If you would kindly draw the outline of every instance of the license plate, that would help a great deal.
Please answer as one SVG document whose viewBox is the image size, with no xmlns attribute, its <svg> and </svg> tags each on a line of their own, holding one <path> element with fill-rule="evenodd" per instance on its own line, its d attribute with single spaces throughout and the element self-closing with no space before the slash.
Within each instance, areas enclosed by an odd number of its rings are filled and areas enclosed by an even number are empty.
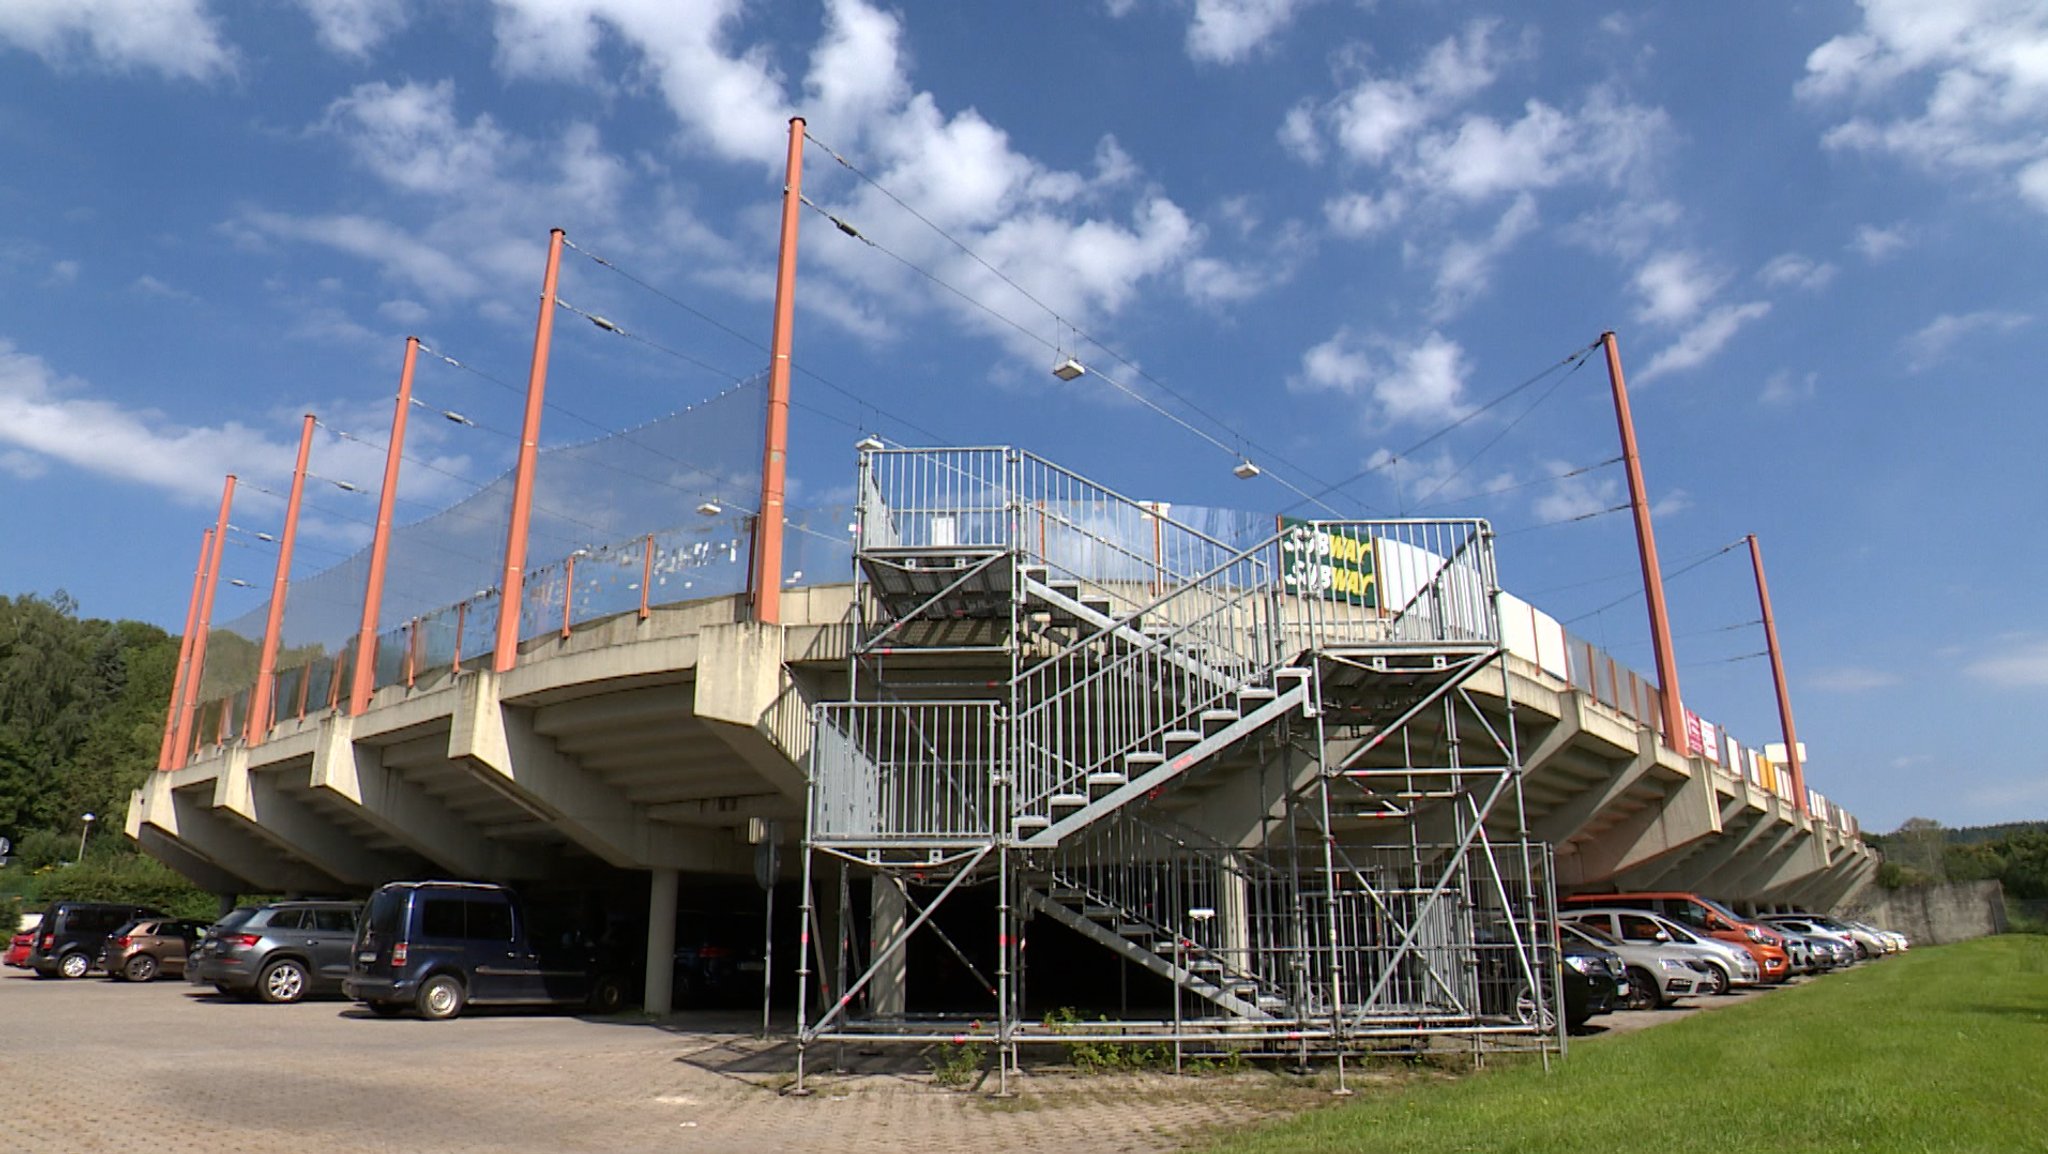
<svg viewBox="0 0 2048 1154">
<path fill-rule="evenodd" d="M 359 963 L 368 964 L 375 963 L 377 955 L 373 952 L 361 952 L 356 955 L 356 959 Z"/>
<path fill-rule="evenodd" d="M 1630 991 L 1630 986 L 1628 982 L 1624 981 L 1617 984 L 1617 996 L 1626 997 Z"/>
</svg>

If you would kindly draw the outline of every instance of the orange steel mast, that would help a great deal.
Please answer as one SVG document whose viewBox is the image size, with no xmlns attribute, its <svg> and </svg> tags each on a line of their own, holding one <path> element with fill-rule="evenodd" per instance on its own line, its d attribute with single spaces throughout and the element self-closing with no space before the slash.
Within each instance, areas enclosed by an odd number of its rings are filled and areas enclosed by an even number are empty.
<svg viewBox="0 0 2048 1154">
<path fill-rule="evenodd" d="M 194 737 L 193 728 L 203 680 L 205 657 L 213 603 L 220 574 L 236 476 L 230 473 L 226 477 L 213 538 L 213 545 L 203 586 L 198 616 L 194 624 L 190 661 L 170 768 L 181 768 L 186 764 Z"/>
<path fill-rule="evenodd" d="M 407 337 L 395 407 L 370 554 L 363 611 L 356 647 L 357 658 L 352 672 L 348 712 L 353 716 L 364 713 L 374 689 L 376 636 L 381 612 L 381 600 L 401 459 L 410 407 L 415 365 L 420 342 L 416 336 Z"/>
<path fill-rule="evenodd" d="M 1684 755 L 1690 752 L 1659 560 L 1631 414 L 1615 334 L 1609 330 L 1601 336 L 1607 362 L 1622 447 L 1650 619 L 1650 630 L 1659 684 L 1665 744 Z"/>
<path fill-rule="evenodd" d="M 555 307 L 560 260 L 565 232 L 559 228 L 551 230 L 530 371 L 528 391 L 513 493 L 492 669 L 502 674 L 516 666 L 523 584 L 539 435 Z"/>
<path fill-rule="evenodd" d="M 309 413 L 303 417 L 302 433 L 283 527 L 255 685 L 251 692 L 245 743 L 252 747 L 262 744 L 270 727 L 273 692 L 272 682 L 289 579 L 297 525 L 316 417 Z"/>
<path fill-rule="evenodd" d="M 1803 779 L 1803 767 L 1798 745 L 1793 715 L 1759 543 L 1755 535 L 1750 533 L 1747 537 L 1759 599 L 1790 772 L 1796 807 L 1801 814 L 1809 813 L 1807 795 Z"/>
<path fill-rule="evenodd" d="M 790 119 L 787 164 L 771 344 L 771 358 L 760 500 L 754 530 L 753 567 L 750 576 L 755 622 L 779 625 L 784 526 L 785 485 L 795 272 L 801 192 L 801 173 L 806 121 L 800 116 Z"/>
<path fill-rule="evenodd" d="M 202 547 L 196 566 L 174 680 L 173 690 L 167 707 L 164 730 L 157 769 L 162 770 L 171 768 L 182 704 L 205 574 L 210 566 L 214 534 L 210 526 L 202 535 Z"/>
</svg>

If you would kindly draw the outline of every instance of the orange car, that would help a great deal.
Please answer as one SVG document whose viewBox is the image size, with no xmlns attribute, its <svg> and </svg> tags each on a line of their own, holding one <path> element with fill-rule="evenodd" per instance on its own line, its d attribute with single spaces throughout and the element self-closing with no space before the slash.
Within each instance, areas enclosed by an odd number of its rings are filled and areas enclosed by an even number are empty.
<svg viewBox="0 0 2048 1154">
<path fill-rule="evenodd" d="M 1582 893 L 1563 898 L 1561 904 L 1567 909 L 1574 906 L 1602 906 L 1644 909 L 1677 921 L 1701 933 L 1745 948 L 1756 959 L 1765 983 L 1782 982 L 1790 976 L 1789 956 L 1783 947 L 1783 940 L 1771 931 L 1739 916 L 1722 904 L 1699 894 L 1675 891 L 1618 893 Z"/>
</svg>

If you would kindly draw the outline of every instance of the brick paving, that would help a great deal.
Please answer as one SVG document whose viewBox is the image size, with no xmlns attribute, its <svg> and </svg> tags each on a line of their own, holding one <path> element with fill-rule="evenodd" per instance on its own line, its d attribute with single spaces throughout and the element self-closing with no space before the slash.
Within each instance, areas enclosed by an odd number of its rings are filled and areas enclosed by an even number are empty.
<svg viewBox="0 0 2048 1154">
<path fill-rule="evenodd" d="M 448 1023 L 376 1018 L 347 1002 L 317 1001 L 288 1007 L 243 1003 L 174 979 L 137 987 L 95 977 L 75 982 L 43 981 L 11 969 L 0 975 L 0 1113 L 13 1148 L 85 1151 L 321 1151 L 437 1154 L 475 1151 L 660 1152 L 951 1152 L 977 1147 L 1015 1151 L 1146 1152 L 1179 1149 L 1210 1131 L 1330 1101 L 1325 1093 L 1272 1072 L 1198 1077 L 1025 1074 L 1014 1101 L 938 1087 L 915 1058 L 900 1049 L 855 1060 L 857 1074 L 816 1076 L 810 1098 L 784 1095 L 793 1067 L 789 1043 L 709 1028 L 737 1022 L 683 1018 L 656 1025 L 637 1019 L 478 1012 Z"/>
</svg>

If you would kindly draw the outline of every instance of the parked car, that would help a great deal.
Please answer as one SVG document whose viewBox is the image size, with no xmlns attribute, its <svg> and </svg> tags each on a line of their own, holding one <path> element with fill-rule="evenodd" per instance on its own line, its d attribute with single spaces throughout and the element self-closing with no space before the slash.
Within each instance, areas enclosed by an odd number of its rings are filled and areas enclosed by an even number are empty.
<svg viewBox="0 0 2048 1154">
<path fill-rule="evenodd" d="M 1560 931 L 1566 936 L 1576 935 L 1619 956 L 1625 964 L 1628 988 L 1620 1007 L 1632 1010 L 1648 1010 L 1661 1008 L 1705 988 L 1710 978 L 1685 953 L 1661 944 L 1625 943 L 1589 925 L 1567 921 L 1560 924 Z"/>
<path fill-rule="evenodd" d="M 1846 965 L 1855 960 L 1857 955 L 1856 945 L 1851 935 L 1823 927 L 1814 919 L 1793 915 L 1766 915 L 1761 920 L 1772 927 L 1802 934 L 1811 942 L 1823 944 L 1835 955 L 1836 965 Z M 1841 948 L 1849 951 L 1846 961 L 1841 955 Z"/>
<path fill-rule="evenodd" d="M 1736 914 L 1720 903 L 1699 894 L 1679 891 L 1594 893 L 1575 894 L 1562 900 L 1563 909 L 1605 907 L 1644 909 L 1676 921 L 1702 934 L 1736 945 L 1749 951 L 1758 963 L 1763 981 L 1770 983 L 1783 982 L 1789 975 L 1789 959 L 1770 931 Z"/>
<path fill-rule="evenodd" d="M 1786 952 L 1789 972 L 1793 974 L 1806 974 L 1814 972 L 1818 967 L 1808 943 L 1803 936 L 1781 928 L 1758 923 L 1757 928 L 1770 941 Z"/>
<path fill-rule="evenodd" d="M 106 940 L 99 959 L 100 967 L 111 979 L 138 982 L 149 982 L 164 974 L 183 976 L 189 951 L 204 936 L 204 927 L 196 921 L 163 918 L 134 920 L 116 929 Z"/>
<path fill-rule="evenodd" d="M 1648 911 L 1595 907 L 1588 909 L 1567 909 L 1563 915 L 1566 919 L 1583 924 L 1589 924 L 1622 941 L 1667 945 L 1684 949 L 1693 957 L 1707 966 L 1708 987 L 1704 993 L 1721 994 L 1736 986 L 1755 986 L 1761 981 L 1761 970 L 1752 954 L 1739 946 L 1700 934 L 1681 924 Z"/>
<path fill-rule="evenodd" d="M 27 959 L 35 941 L 35 931 L 21 931 L 12 937 L 4 956 L 4 966 L 25 969 L 29 968 Z"/>
<path fill-rule="evenodd" d="M 513 891 L 501 885 L 447 881 L 386 883 L 371 896 L 354 945 L 344 992 L 380 1016 L 393 1016 L 409 1008 L 429 1020 L 453 1019 L 471 1005 L 578 1006 L 602 1013 L 615 1012 L 625 1001 L 630 972 L 628 962 L 574 929 L 541 928 Z"/>
<path fill-rule="evenodd" d="M 211 984 L 223 994 L 251 997 L 269 1003 L 295 1003 L 311 995 L 339 993 L 347 971 L 361 905 L 357 902 L 302 900 L 239 908 L 208 929 L 197 953 L 188 962 L 188 978 L 198 984 Z"/>
<path fill-rule="evenodd" d="M 1820 915 L 1797 913 L 1778 917 L 1794 919 L 1809 925 L 1822 932 L 1835 934 L 1846 939 L 1855 947 L 1858 959 L 1877 957 L 1886 952 L 1886 943 L 1883 936 L 1869 928 L 1843 920 Z"/>
<path fill-rule="evenodd" d="M 1571 1030 L 1583 1027 L 1591 1017 L 1612 1011 L 1631 992 L 1626 965 L 1619 956 L 1583 937 L 1561 934 L 1558 939 L 1563 968 L 1562 972 L 1566 1023 Z"/>
<path fill-rule="evenodd" d="M 38 977 L 83 978 L 96 964 L 105 940 L 112 931 L 135 919 L 164 917 L 160 911 L 134 904 L 72 901 L 61 901 L 45 909 L 26 962 Z"/>
</svg>

